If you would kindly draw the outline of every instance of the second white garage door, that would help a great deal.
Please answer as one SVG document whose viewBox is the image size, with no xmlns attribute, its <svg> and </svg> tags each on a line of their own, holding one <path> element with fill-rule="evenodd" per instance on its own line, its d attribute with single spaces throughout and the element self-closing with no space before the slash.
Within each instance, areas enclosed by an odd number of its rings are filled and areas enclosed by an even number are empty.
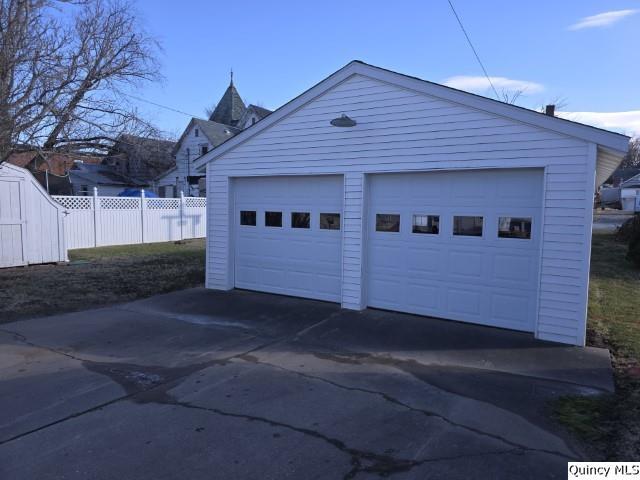
<svg viewBox="0 0 640 480">
<path fill-rule="evenodd" d="M 339 302 L 341 294 L 341 256 L 343 176 L 289 176 L 285 177 L 242 178 L 234 180 L 235 286 L 241 288 Z"/>
<path fill-rule="evenodd" d="M 538 280 L 543 172 L 535 169 L 372 175 L 369 180 L 367 276 L 367 298 L 370 306 L 527 331 L 534 331 Z"/>
</svg>

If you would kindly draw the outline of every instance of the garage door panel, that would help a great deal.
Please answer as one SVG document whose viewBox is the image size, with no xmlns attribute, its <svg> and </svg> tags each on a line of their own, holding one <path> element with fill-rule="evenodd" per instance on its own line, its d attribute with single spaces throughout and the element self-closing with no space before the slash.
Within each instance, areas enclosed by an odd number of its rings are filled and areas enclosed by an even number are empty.
<svg viewBox="0 0 640 480">
<path fill-rule="evenodd" d="M 447 291 L 447 299 L 448 311 L 451 314 L 459 314 L 461 319 L 465 319 L 473 317 L 474 320 L 479 319 L 481 315 L 481 311 L 482 297 L 480 289 L 472 289 L 450 288 Z"/>
<path fill-rule="evenodd" d="M 517 282 L 523 282 L 528 285 L 531 280 L 533 273 L 533 260 L 529 257 L 520 255 L 498 254 L 493 255 L 493 278 L 496 280 L 503 280 Z"/>
<path fill-rule="evenodd" d="M 518 295 L 511 292 L 507 293 L 494 293 L 490 293 L 491 318 L 498 322 L 504 322 L 504 324 L 520 324 L 524 329 L 530 323 L 532 314 L 534 308 L 528 295 Z"/>
<path fill-rule="evenodd" d="M 483 265 L 484 256 L 483 252 L 466 251 L 458 248 L 449 251 L 448 256 L 448 268 L 449 276 L 453 279 L 482 279 L 484 270 Z"/>
<path fill-rule="evenodd" d="M 320 230 L 319 225 L 319 213 L 342 213 L 343 181 L 341 176 L 303 176 L 297 177 L 259 177 L 234 179 L 235 286 L 242 288 L 339 302 L 341 293 L 341 258 L 342 230 Z M 311 214 L 309 228 L 291 228 L 291 212 L 302 212 Z M 269 227 L 265 226 L 265 211 L 282 212 L 282 227 Z M 240 214 L 241 210 L 256 211 L 256 225 L 240 225 Z"/>
<path fill-rule="evenodd" d="M 529 331 L 533 331 L 538 285 L 543 174 L 541 169 L 504 170 L 371 175 L 368 181 L 367 298 L 370 306 Z M 531 218 L 531 239 L 498 237 L 500 216 Z M 482 237 L 453 235 L 455 215 L 483 217 Z M 439 215 L 439 232 L 435 234 L 417 234 L 412 232 L 413 214 Z M 400 215 L 400 233 L 376 232 L 375 213 L 395 213 Z"/>
</svg>

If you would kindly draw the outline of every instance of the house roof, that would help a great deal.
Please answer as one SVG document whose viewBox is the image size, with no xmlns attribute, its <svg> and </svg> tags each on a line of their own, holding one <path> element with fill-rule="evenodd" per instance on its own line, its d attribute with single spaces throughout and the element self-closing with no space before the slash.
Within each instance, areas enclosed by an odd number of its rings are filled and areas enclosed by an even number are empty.
<svg viewBox="0 0 640 480">
<path fill-rule="evenodd" d="M 225 124 L 213 121 L 208 121 L 200 119 L 194 119 L 196 124 L 214 147 L 215 147 L 223 143 L 241 131 L 241 129 Z"/>
<path fill-rule="evenodd" d="M 7 162 L 16 166 L 24 168 L 29 164 L 38 153 L 37 151 L 28 151 L 24 152 L 17 152 L 11 153 L 7 159 Z"/>
<path fill-rule="evenodd" d="M 606 180 L 622 159 L 628 148 L 629 137 L 616 133 L 553 116 L 435 83 L 395 72 L 354 60 L 342 68 L 279 108 L 266 118 L 241 132 L 237 135 L 201 157 L 195 163 L 195 169 L 201 169 L 208 163 L 266 129 L 353 75 L 357 74 L 419 92 L 483 111 L 587 141 L 598 145 L 598 161 L 597 176 L 600 183 Z"/>
<path fill-rule="evenodd" d="M 51 173 L 61 176 L 65 174 L 74 164 L 77 160 L 81 160 L 86 164 L 98 164 L 102 162 L 103 158 L 101 157 L 83 154 L 59 152 L 48 152 L 33 150 L 31 151 L 14 153 L 9 156 L 8 162 L 18 166 L 28 168 L 34 171 L 43 171 L 47 170 Z"/>
<path fill-rule="evenodd" d="M 272 111 L 262 107 L 255 105 L 251 104 L 247 107 L 247 111 L 251 110 L 261 119 L 265 118 L 267 116 L 272 113 Z"/>
<path fill-rule="evenodd" d="M 115 171 L 112 167 L 105 165 L 75 164 L 73 168 L 69 170 L 69 174 L 72 183 L 77 183 L 77 181 L 85 181 L 91 184 L 115 186 L 145 186 L 144 183 L 130 178 Z"/>
<path fill-rule="evenodd" d="M 621 183 L 620 187 L 623 188 L 636 188 L 640 187 L 640 173 L 639 173 Z"/>
<path fill-rule="evenodd" d="M 210 121 L 232 126 L 236 126 L 243 115 L 246 109 L 245 105 L 233 83 L 233 78 L 232 76 L 230 84 L 223 95 L 210 117 L 209 120 Z"/>
</svg>

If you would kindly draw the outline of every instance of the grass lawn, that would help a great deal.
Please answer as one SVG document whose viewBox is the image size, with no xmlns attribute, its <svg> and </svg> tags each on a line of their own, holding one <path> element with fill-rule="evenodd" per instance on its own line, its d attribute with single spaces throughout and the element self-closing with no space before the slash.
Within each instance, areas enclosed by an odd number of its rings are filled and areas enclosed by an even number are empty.
<svg viewBox="0 0 640 480">
<path fill-rule="evenodd" d="M 129 301 L 175 290 L 204 285 L 205 255 L 204 238 L 177 243 L 172 242 L 151 244 L 104 247 L 69 251 L 70 263 L 66 265 L 38 265 L 0 270 L 0 323 L 28 317 L 43 316 L 91 308 L 103 305 Z"/>
<path fill-rule="evenodd" d="M 556 417 L 588 443 L 594 456 L 609 460 L 632 461 L 640 458 L 640 270 L 636 268 L 626 259 L 627 245 L 616 241 L 613 234 L 594 234 L 591 261 L 590 292 L 588 314 L 588 344 L 611 349 L 616 379 L 616 394 L 607 396 L 595 397 L 565 397 L 554 406 Z"/>
</svg>

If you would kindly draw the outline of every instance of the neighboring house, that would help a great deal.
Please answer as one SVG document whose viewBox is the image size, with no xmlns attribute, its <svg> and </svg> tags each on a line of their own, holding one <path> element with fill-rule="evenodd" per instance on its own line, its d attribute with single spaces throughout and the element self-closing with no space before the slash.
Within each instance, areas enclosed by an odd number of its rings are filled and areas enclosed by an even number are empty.
<svg viewBox="0 0 640 480">
<path fill-rule="evenodd" d="M 70 169 L 68 173 L 72 189 L 73 195 L 84 196 L 93 195 L 93 188 L 97 187 L 99 196 L 116 196 L 124 190 L 130 188 L 145 188 L 148 184 L 128 177 L 119 173 L 112 167 L 108 165 L 99 165 L 85 164 L 78 162 Z"/>
<path fill-rule="evenodd" d="M 186 196 L 200 196 L 198 182 L 204 175 L 196 172 L 192 167 L 194 160 L 235 135 L 240 130 L 234 127 L 225 124 L 193 118 L 174 147 L 173 153 L 176 165 L 155 179 L 157 194 L 161 197 L 178 197 L 181 190 Z"/>
<path fill-rule="evenodd" d="M 9 156 L 8 162 L 20 167 L 25 168 L 33 173 L 38 171 L 43 172 L 48 171 L 49 173 L 61 176 L 66 174 L 68 170 L 72 168 L 76 162 L 80 161 L 85 164 L 98 164 L 102 163 L 103 157 L 90 155 L 73 153 L 49 152 L 43 152 L 34 150 L 32 151 L 14 153 Z"/>
<path fill-rule="evenodd" d="M 216 107 L 207 120 L 192 118 L 173 149 L 174 166 L 157 177 L 154 182 L 157 194 L 162 197 L 178 197 L 181 191 L 187 196 L 204 196 L 207 192 L 202 188 L 204 176 L 204 172 L 196 172 L 193 168 L 193 162 L 198 158 L 229 139 L 245 128 L 251 126 L 272 112 L 256 105 L 246 107 L 233 82 L 233 76 L 229 85 Z"/>
<path fill-rule="evenodd" d="M 262 107 L 250 104 L 246 109 L 238 124 L 239 128 L 243 130 L 253 125 L 267 116 L 272 112 L 269 110 Z"/>
<path fill-rule="evenodd" d="M 613 173 L 610 177 L 605 183 L 606 185 L 610 185 L 614 187 L 619 187 L 621 183 L 639 174 L 640 174 L 640 168 L 634 167 L 625 167 L 627 168 L 618 167 Z"/>
<path fill-rule="evenodd" d="M 30 171 L 33 175 L 45 189 L 48 192 L 53 195 L 73 195 L 73 190 L 68 173 L 69 170 L 78 162 L 88 165 L 98 165 L 103 161 L 102 157 L 83 154 L 54 152 L 44 152 L 36 150 L 12 153 L 8 159 L 8 163 L 25 168 Z"/>
<path fill-rule="evenodd" d="M 620 186 L 620 199 L 622 206 L 622 210 L 636 212 L 640 212 L 640 173 L 623 182 Z"/>
<path fill-rule="evenodd" d="M 196 161 L 195 168 L 207 174 L 208 219 L 206 287 L 221 290 L 240 288 L 338 302 L 346 309 L 361 310 L 368 306 L 528 332 L 540 339 L 584 346 L 594 188 L 608 178 L 627 153 L 629 137 L 584 125 L 354 61 Z"/>
<path fill-rule="evenodd" d="M 128 134 L 121 134 L 102 163 L 113 166 L 120 174 L 143 182 L 148 183 L 174 165 L 173 152 L 176 142 L 154 138 L 135 136 Z"/>
</svg>

